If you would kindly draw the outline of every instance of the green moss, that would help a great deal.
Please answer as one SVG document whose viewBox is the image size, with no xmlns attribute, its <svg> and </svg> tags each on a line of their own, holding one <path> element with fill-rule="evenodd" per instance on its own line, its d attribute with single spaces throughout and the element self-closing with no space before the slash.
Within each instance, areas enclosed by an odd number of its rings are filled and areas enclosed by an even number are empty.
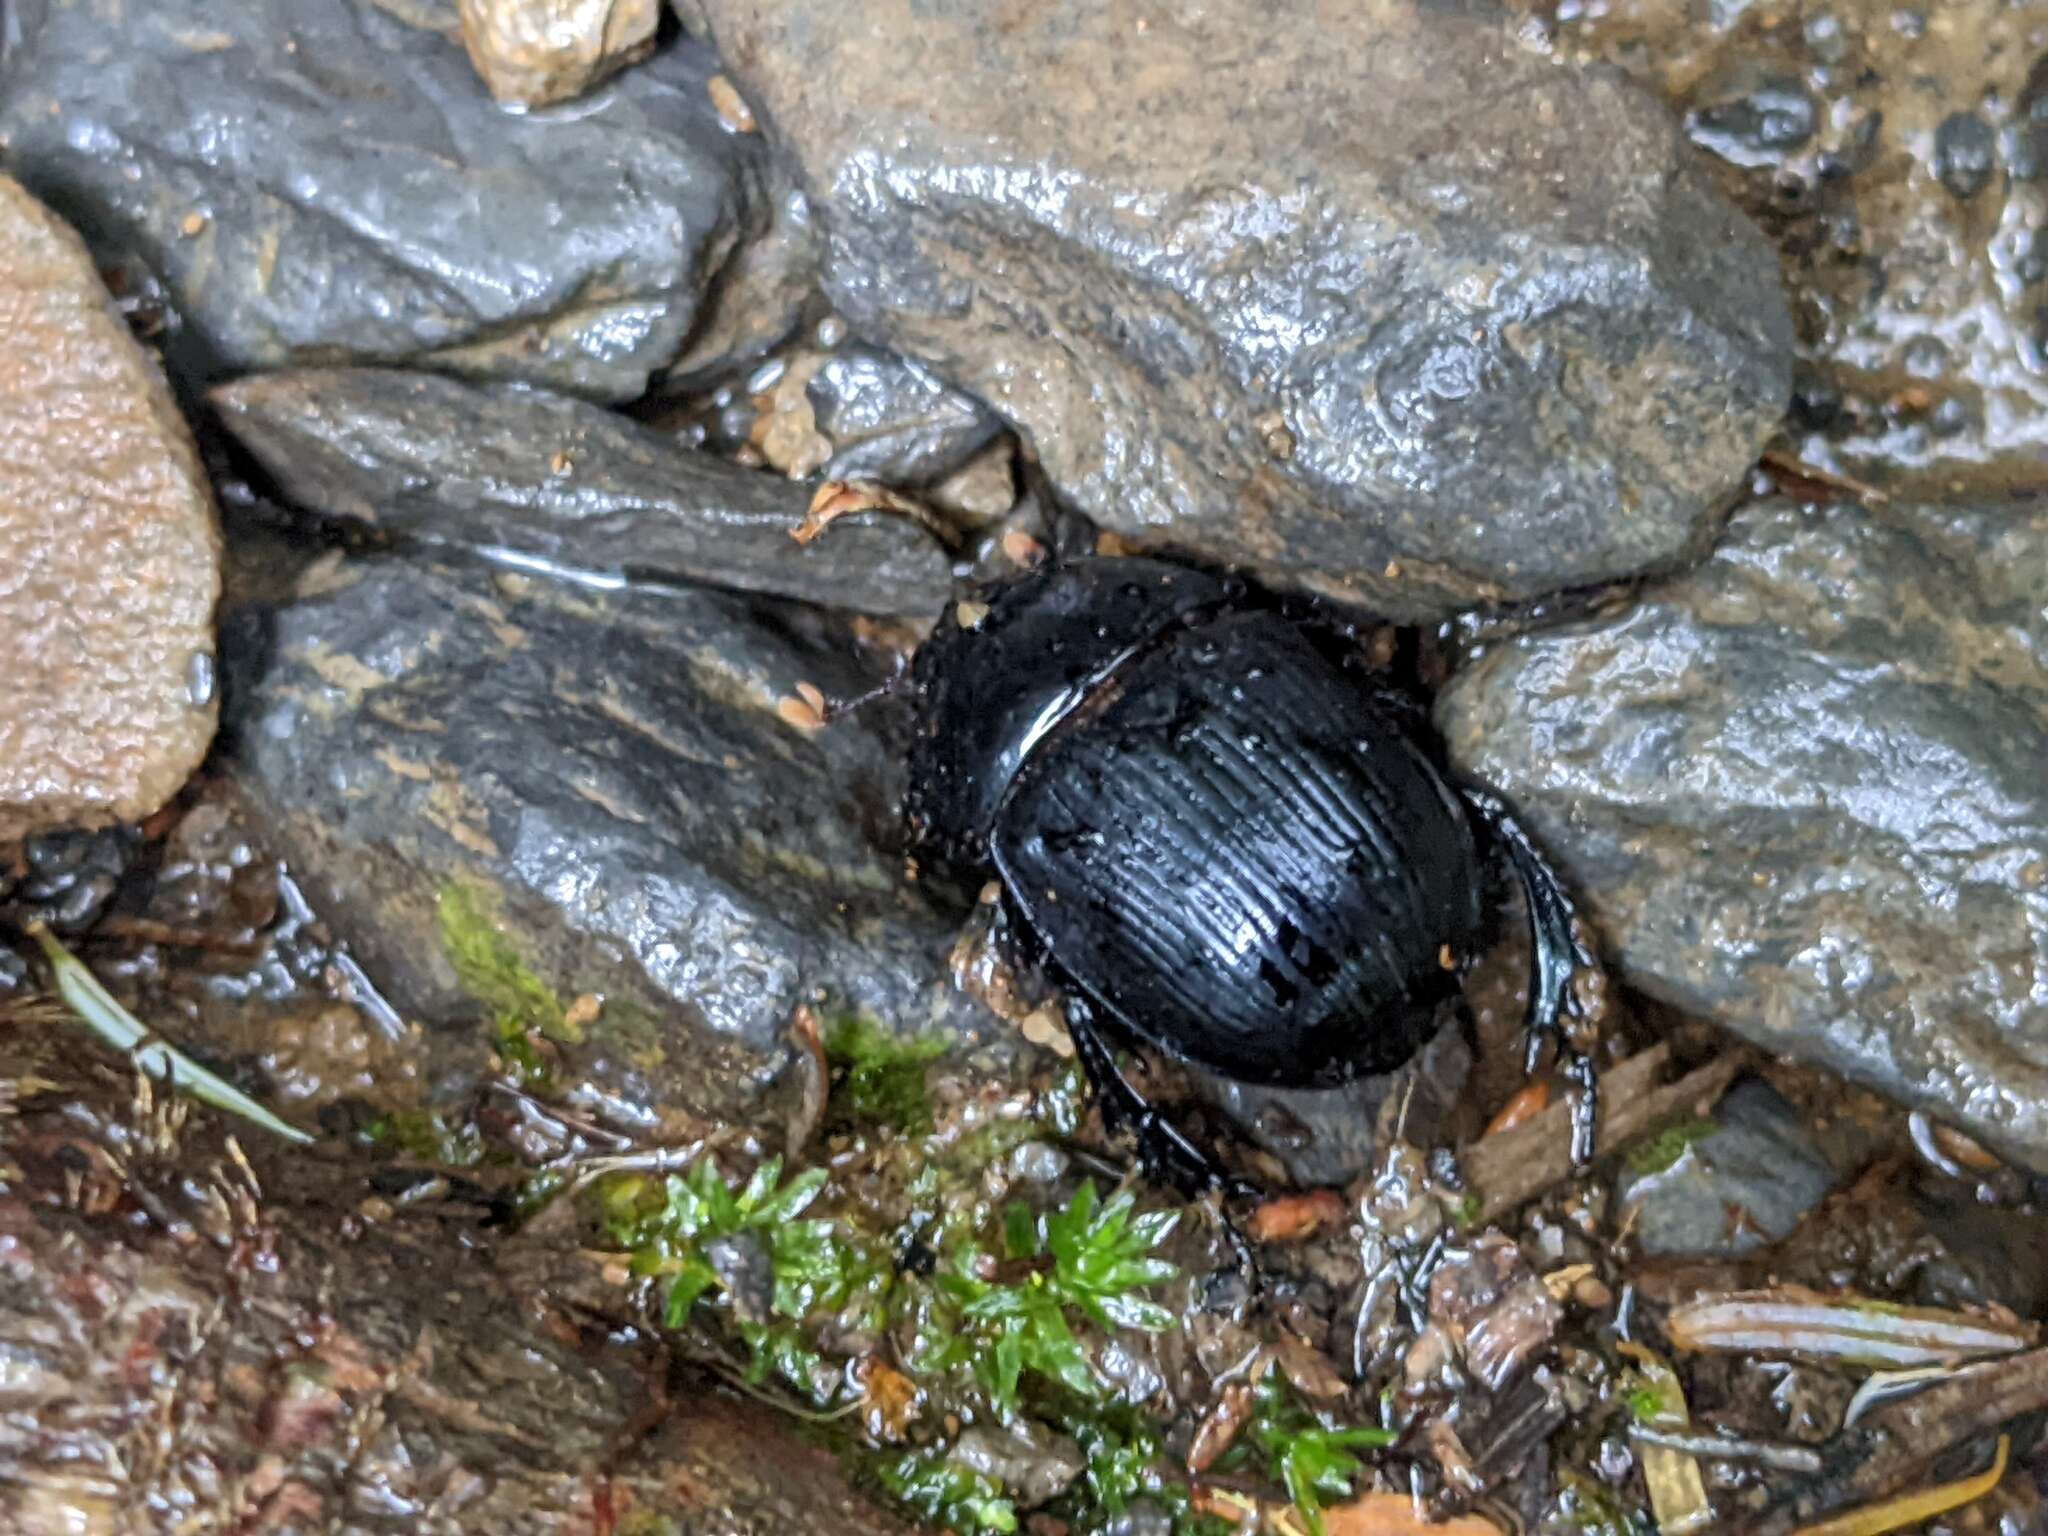
<svg viewBox="0 0 2048 1536">
<path fill-rule="evenodd" d="M 1015 1508 L 1000 1486 L 981 1474 L 974 1473 L 949 1460 L 943 1452 L 915 1451 L 875 1459 L 871 1464 L 872 1475 L 885 1491 L 928 1522 L 967 1536 L 983 1533 L 1006 1536 L 1019 1528 Z"/>
<path fill-rule="evenodd" d="M 937 1277 L 940 1296 L 956 1310 L 939 1309 L 925 1320 L 940 1341 L 920 1362 L 926 1370 L 949 1370 L 967 1361 L 1000 1417 L 1016 1411 L 1022 1381 L 1034 1376 L 1085 1401 L 1105 1401 L 1110 1390 L 1096 1373 L 1072 1327 L 1086 1320 L 1109 1332 L 1121 1327 L 1156 1332 L 1172 1325 L 1172 1314 L 1143 1293 L 1177 1274 L 1173 1265 L 1152 1255 L 1178 1222 L 1176 1212 L 1136 1213 L 1134 1196 L 1126 1189 L 1104 1203 L 1092 1182 L 1084 1182 L 1066 1206 L 1040 1216 L 1013 1204 L 1004 1217 L 1004 1250 L 1012 1261 L 1035 1261 L 1020 1280 L 1000 1284 L 980 1278 L 980 1254 L 956 1251 Z"/>
<path fill-rule="evenodd" d="M 807 1343 L 796 1325 L 819 1309 L 841 1309 L 864 1299 L 878 1303 L 892 1274 L 887 1254 L 826 1219 L 799 1219 L 816 1199 L 827 1177 L 819 1168 L 783 1180 L 781 1158 L 765 1160 L 742 1186 L 729 1185 L 711 1157 L 703 1157 L 685 1173 L 658 1180 L 638 1175 L 617 1175 L 600 1186 L 599 1202 L 607 1234 L 630 1254 L 633 1273 L 662 1281 L 666 1327 L 682 1328 L 698 1301 L 722 1296 L 724 1284 L 705 1255 L 710 1242 L 748 1232 L 765 1249 L 771 1265 L 773 1321 L 734 1323 L 748 1351 L 754 1379 L 777 1373 L 809 1396 L 823 1358 Z"/>
<path fill-rule="evenodd" d="M 437 921 L 442 948 L 465 991 L 490 1012 L 500 1054 L 517 1081 L 528 1086 L 544 1086 L 550 1074 L 547 1062 L 534 1043 L 535 1036 L 563 1044 L 581 1043 L 583 1035 L 554 991 L 528 967 L 489 910 L 489 898 L 477 887 L 458 882 L 443 887 L 437 903 Z"/>
<path fill-rule="evenodd" d="M 1633 1388 L 1625 1394 L 1624 1401 L 1632 1419 L 1637 1423 L 1647 1426 L 1656 1426 L 1665 1416 L 1663 1395 L 1653 1387 L 1645 1385 Z"/>
<path fill-rule="evenodd" d="M 832 1023 L 825 1035 L 826 1056 L 835 1073 L 835 1101 L 852 1120 L 891 1128 L 907 1135 L 926 1135 L 934 1128 L 926 1090 L 926 1068 L 944 1052 L 944 1042 L 933 1039 L 901 1040 L 865 1015 L 843 1015 Z"/>
<path fill-rule="evenodd" d="M 483 1162 L 486 1151 L 480 1131 L 468 1120 L 452 1126 L 440 1113 L 420 1108 L 392 1112 L 374 1119 L 362 1129 L 364 1137 L 380 1149 L 418 1161 L 446 1167 L 469 1168 Z"/>
<path fill-rule="evenodd" d="M 1688 1119 L 1669 1126 L 1630 1150 L 1626 1158 L 1629 1169 L 1639 1176 L 1648 1176 L 1663 1172 L 1676 1164 L 1689 1146 L 1715 1133 L 1720 1128 L 1714 1121 L 1702 1119 Z"/>
</svg>

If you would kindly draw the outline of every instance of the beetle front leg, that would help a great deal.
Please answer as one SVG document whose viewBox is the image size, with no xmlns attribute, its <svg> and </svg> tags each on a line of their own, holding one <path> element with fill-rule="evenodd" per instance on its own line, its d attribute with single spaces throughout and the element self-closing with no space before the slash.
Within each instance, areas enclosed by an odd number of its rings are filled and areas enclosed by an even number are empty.
<svg viewBox="0 0 2048 1536">
<path fill-rule="evenodd" d="M 1574 1164 L 1582 1167 L 1594 1157 L 1597 1093 L 1593 1062 L 1570 1039 L 1562 1020 L 1584 1016 L 1573 982 L 1578 967 L 1598 964 L 1578 935 L 1575 907 L 1561 879 L 1501 799 L 1489 792 L 1467 789 L 1464 797 L 1492 840 L 1505 853 L 1522 888 L 1529 919 L 1534 973 L 1525 1025 L 1527 1071 L 1533 1075 L 1540 1064 L 1544 1041 L 1554 1040 L 1560 1066 L 1575 1086 L 1572 1123 L 1572 1152 Z"/>
<path fill-rule="evenodd" d="M 1235 1197 L 1254 1197 L 1260 1192 L 1244 1181 L 1232 1178 L 1135 1089 L 1119 1068 L 1086 1003 L 1070 996 L 1067 1003 L 1068 1028 L 1084 1073 L 1103 1108 L 1105 1120 L 1112 1131 L 1129 1130 L 1136 1141 L 1139 1161 L 1147 1176 L 1192 1197 L 1214 1190 Z"/>
</svg>

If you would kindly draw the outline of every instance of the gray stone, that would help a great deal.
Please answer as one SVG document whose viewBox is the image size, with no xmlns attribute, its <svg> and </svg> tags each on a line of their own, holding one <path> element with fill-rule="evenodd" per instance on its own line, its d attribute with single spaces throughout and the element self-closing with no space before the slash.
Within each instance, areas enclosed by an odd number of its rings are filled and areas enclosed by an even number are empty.
<svg viewBox="0 0 2048 1536">
<path fill-rule="evenodd" d="M 1742 509 L 1710 562 L 1646 593 L 1632 607 L 1505 642 L 1462 672 L 1440 700 L 1439 717 L 1456 765 L 1507 794 L 1562 862 L 1627 980 L 1651 995 L 1716 1020 L 1760 1046 L 1819 1064 L 1947 1120 L 2030 1167 L 2048 1171 L 2048 666 L 2048 513 L 2033 504 L 1875 509 L 1769 501 Z"/>
<path fill-rule="evenodd" d="M 1838 1175 L 1811 1138 L 1798 1111 L 1766 1084 L 1753 1080 L 1736 1085 L 1714 1109 L 1712 1129 L 1685 1144 L 1668 1166 L 1628 1174 L 1617 1193 L 1623 1207 L 1636 1209 L 1632 1232 L 1641 1251 L 1648 1255 L 1733 1256 L 1785 1236 L 1835 1187 Z"/>
<path fill-rule="evenodd" d="M 484 386 L 395 370 L 339 368 L 254 376 L 217 389 L 211 398 L 226 425 L 269 471 L 286 497 L 301 507 L 414 537 L 600 579 L 707 584 L 737 591 L 764 592 L 871 613 L 931 619 L 951 593 L 951 557 L 923 527 L 899 514 L 867 513 L 841 518 L 807 547 L 792 539 L 811 499 L 808 487 L 690 450 L 671 437 L 585 402 L 517 386 Z"/>
<path fill-rule="evenodd" d="M 710 31 L 806 174 L 828 245 L 826 290 L 858 332 L 924 361 L 1025 429 L 1057 490 L 1120 535 L 1224 559 L 1409 618 L 1636 573 L 1697 551 L 1714 513 L 1779 420 L 1788 391 L 1792 332 L 1773 257 L 1754 230 L 1710 189 L 1668 115 L 1612 72 L 1563 68 L 1521 49 L 1498 14 L 1394 0 L 1309 11 L 1228 0 L 1194 9 L 1153 1 L 823 6 L 792 0 L 688 0 L 683 13 Z"/>
<path fill-rule="evenodd" d="M 884 350 L 855 344 L 834 352 L 807 384 L 819 428 L 836 446 L 823 472 L 831 479 L 869 478 L 913 488 L 931 485 L 963 466 L 1001 432 L 1001 422 L 975 399 L 951 388 L 916 363 Z"/>
<path fill-rule="evenodd" d="M 864 1012 L 903 1032 L 954 1031 L 987 1020 L 950 982 L 946 958 L 958 924 L 929 910 L 892 853 L 900 758 L 864 713 L 817 732 L 784 722 L 776 710 L 801 681 L 848 693 L 867 682 L 836 635 L 807 635 L 802 614 L 758 619 L 736 598 L 704 592 L 586 591 L 501 572 L 381 558 L 318 576 L 298 600 L 240 613 L 228 630 L 230 738 L 226 762 L 267 844 L 286 857 L 405 1016 L 447 1022 L 476 1014 L 435 937 L 438 904 L 453 885 L 472 887 L 535 972 L 566 998 L 591 992 L 605 1001 L 573 1063 L 621 1101 L 761 1126 L 760 1086 L 789 1056 L 785 1036 L 797 1004 Z"/>
<path fill-rule="evenodd" d="M 103 263 L 137 260 L 163 278 L 187 325 L 173 358 L 196 374 L 314 362 L 417 362 L 472 375 L 526 379 L 605 399 L 631 398 L 698 337 L 761 343 L 793 314 L 800 256 L 767 239 L 785 258 L 726 282 L 739 246 L 788 218 L 759 137 L 729 131 L 707 93 L 716 55 L 689 41 L 620 76 L 573 109 L 517 115 L 494 105 L 454 37 L 408 25 L 391 8 L 345 0 L 21 0 L 0 58 L 0 140 L 9 169 L 77 225 Z"/>
<path fill-rule="evenodd" d="M 1957 112 L 1944 119 L 1935 135 L 1934 162 L 1937 179 L 1955 198 L 1968 200 L 1987 185 L 1996 166 L 1996 141 L 1992 128 L 1981 116 L 1972 112 Z"/>
</svg>

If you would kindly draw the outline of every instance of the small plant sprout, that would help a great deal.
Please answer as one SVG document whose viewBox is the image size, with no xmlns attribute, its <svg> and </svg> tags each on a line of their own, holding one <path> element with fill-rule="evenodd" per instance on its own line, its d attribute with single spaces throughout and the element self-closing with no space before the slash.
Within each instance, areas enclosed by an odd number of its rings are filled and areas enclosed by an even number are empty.
<svg viewBox="0 0 2048 1536">
<path fill-rule="evenodd" d="M 1266 1458 L 1270 1475 L 1284 1486 L 1311 1536 L 1326 1536 L 1322 1513 L 1324 1498 L 1345 1499 L 1352 1495 L 1354 1479 L 1364 1469 L 1354 1451 L 1385 1447 L 1397 1438 L 1393 1432 L 1372 1426 L 1330 1428 L 1303 1408 L 1276 1373 L 1260 1384 L 1259 1413 L 1253 1425 L 1253 1439 Z"/>
<path fill-rule="evenodd" d="M 959 1306 L 966 1326 L 955 1341 L 955 1349 L 977 1348 L 977 1370 L 996 1410 L 1007 1417 L 1016 1409 L 1020 1382 L 1027 1373 L 1050 1379 L 1086 1400 L 1100 1400 L 1107 1392 L 1070 1325 L 1069 1314 L 1076 1312 L 1100 1327 L 1159 1331 L 1171 1325 L 1172 1313 L 1139 1293 L 1178 1274 L 1173 1264 L 1151 1255 L 1178 1223 L 1175 1212 L 1136 1214 L 1134 1197 L 1127 1189 L 1102 1202 L 1093 1183 L 1085 1181 L 1065 1208 L 1037 1216 L 1020 1203 L 1007 1208 L 1004 1226 L 1005 1257 L 1014 1262 L 1042 1261 L 1017 1283 L 992 1283 L 959 1266 L 941 1278 L 942 1287 Z"/>
<path fill-rule="evenodd" d="M 62 945 L 43 923 L 30 923 L 28 930 L 42 949 L 50 964 L 59 996 L 104 1043 L 125 1055 L 138 1071 L 298 1144 L 310 1144 L 315 1138 L 286 1121 L 155 1034 L 109 994 L 89 969 Z"/>
</svg>

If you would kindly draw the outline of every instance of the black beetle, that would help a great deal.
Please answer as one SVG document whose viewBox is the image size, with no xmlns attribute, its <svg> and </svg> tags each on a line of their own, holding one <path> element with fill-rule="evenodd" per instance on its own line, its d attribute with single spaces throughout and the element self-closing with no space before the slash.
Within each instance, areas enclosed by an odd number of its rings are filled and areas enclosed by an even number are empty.
<svg viewBox="0 0 2048 1536">
<path fill-rule="evenodd" d="M 1215 1182 L 1214 1166 L 1140 1097 L 1116 1067 L 1103 1031 L 1250 1084 L 1324 1087 L 1407 1062 L 1485 940 L 1485 854 L 1503 852 L 1526 895 L 1535 958 L 1528 1017 L 1530 1063 L 1573 1003 L 1572 972 L 1585 955 L 1563 885 L 1497 799 L 1448 777 L 1420 702 L 1361 667 L 1349 632 L 1242 580 L 1152 559 L 1090 557 L 1049 563 L 956 605 L 917 653 L 910 676 L 919 713 L 904 804 L 911 852 L 920 867 L 962 883 L 996 877 L 1008 926 L 1063 990 L 1080 1059 L 1111 1117 L 1134 1129 L 1147 1167 L 1183 1185 Z M 1587 1063 L 1566 1052 L 1580 1085 L 1576 1144 L 1588 1151 L 1592 1107 Z"/>
</svg>

